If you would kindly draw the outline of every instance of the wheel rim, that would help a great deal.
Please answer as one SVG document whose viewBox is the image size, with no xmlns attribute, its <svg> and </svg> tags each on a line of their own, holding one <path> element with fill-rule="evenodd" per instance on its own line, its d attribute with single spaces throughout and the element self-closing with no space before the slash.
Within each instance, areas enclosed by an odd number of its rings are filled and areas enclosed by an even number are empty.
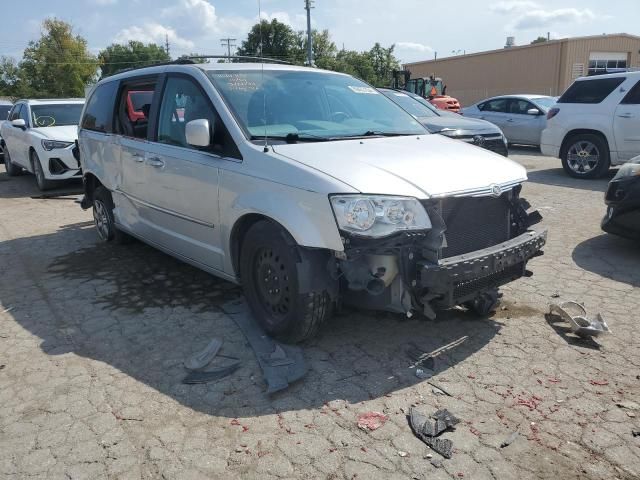
<svg viewBox="0 0 640 480">
<path fill-rule="evenodd" d="M 32 157 L 33 164 L 34 168 L 34 171 L 38 185 L 40 186 L 44 185 L 44 176 L 38 156 L 34 154 Z"/>
<path fill-rule="evenodd" d="M 286 264 L 281 256 L 271 248 L 263 248 L 256 253 L 254 265 L 254 283 L 260 302 L 268 315 L 267 320 L 272 325 L 282 320 L 291 311 L 291 277 Z"/>
<path fill-rule="evenodd" d="M 600 153 L 598 147 L 593 143 L 589 141 L 580 141 L 573 144 L 569 149 L 567 153 L 567 164 L 571 170 L 577 174 L 582 175 L 588 174 L 596 168 L 600 161 Z"/>
<path fill-rule="evenodd" d="M 99 235 L 102 240 L 107 240 L 109 236 L 109 219 L 106 207 L 102 201 L 98 200 L 94 200 L 93 209 L 93 214 L 96 227 Z"/>
</svg>

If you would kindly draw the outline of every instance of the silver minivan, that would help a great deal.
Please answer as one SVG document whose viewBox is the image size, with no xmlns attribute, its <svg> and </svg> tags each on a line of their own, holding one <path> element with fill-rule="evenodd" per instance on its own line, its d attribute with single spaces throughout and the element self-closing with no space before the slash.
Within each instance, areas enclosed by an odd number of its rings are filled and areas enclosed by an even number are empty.
<svg viewBox="0 0 640 480">
<path fill-rule="evenodd" d="M 121 242 L 133 236 L 197 267 L 242 285 L 254 316 L 269 334 L 289 342 L 307 339 L 342 304 L 434 317 L 436 309 L 464 305 L 485 314 L 496 303 L 498 287 L 527 274 L 526 261 L 540 254 L 547 231 L 530 228 L 541 219 L 518 194 L 527 174 L 523 167 L 499 155 L 428 132 L 413 117 L 369 85 L 346 74 L 293 66 L 272 64 L 216 63 L 208 64 L 172 64 L 132 70 L 101 80 L 89 94 L 79 128 L 79 145 L 85 192 L 82 207 L 92 209 L 101 240 Z"/>
</svg>

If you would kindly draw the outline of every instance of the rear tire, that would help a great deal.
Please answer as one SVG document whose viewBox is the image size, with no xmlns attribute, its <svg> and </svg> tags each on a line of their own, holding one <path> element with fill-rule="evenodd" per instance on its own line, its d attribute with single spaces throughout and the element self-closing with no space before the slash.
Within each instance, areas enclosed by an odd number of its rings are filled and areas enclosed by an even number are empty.
<svg viewBox="0 0 640 480">
<path fill-rule="evenodd" d="M 241 247 L 240 270 L 243 288 L 249 305 L 258 322 L 269 335 L 286 342 L 295 343 L 311 338 L 316 334 L 322 323 L 332 315 L 332 300 L 327 290 L 318 290 L 301 293 L 298 271 L 310 271 L 304 268 L 299 269 L 297 264 L 307 262 L 292 237 L 280 227 L 270 221 L 259 221 L 249 228 L 245 236 Z M 314 276 L 323 274 L 323 272 L 311 270 Z"/>
<path fill-rule="evenodd" d="M 125 244 L 131 242 L 131 237 L 127 234 L 116 228 L 113 214 L 114 204 L 111 194 L 104 186 L 100 186 L 95 189 L 93 196 L 93 210 L 94 222 L 100 239 L 104 242 L 113 242 L 117 244 Z"/>
<path fill-rule="evenodd" d="M 601 177 L 607 173 L 610 167 L 610 153 L 607 143 L 601 136 L 594 134 L 579 134 L 571 136 L 566 142 L 561 153 L 562 166 L 566 173 L 575 178 L 592 179 Z"/>
<path fill-rule="evenodd" d="M 36 178 L 37 185 L 39 190 L 44 191 L 48 190 L 54 187 L 55 182 L 45 179 L 44 172 L 41 163 L 37 154 L 35 151 L 30 151 L 30 159 L 32 166 L 33 171 Z"/>
<path fill-rule="evenodd" d="M 18 176 L 23 173 L 23 169 L 15 165 L 11 160 L 9 152 L 5 145 L 3 147 L 4 155 L 5 169 L 8 176 Z"/>
</svg>

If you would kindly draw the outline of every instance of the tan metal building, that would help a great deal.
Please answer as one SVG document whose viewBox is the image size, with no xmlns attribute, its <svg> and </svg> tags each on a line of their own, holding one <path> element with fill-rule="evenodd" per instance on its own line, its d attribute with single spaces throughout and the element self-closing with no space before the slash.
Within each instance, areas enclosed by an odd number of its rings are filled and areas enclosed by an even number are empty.
<svg viewBox="0 0 640 480">
<path fill-rule="evenodd" d="M 427 77 L 433 74 L 442 78 L 447 87 L 447 94 L 456 97 L 465 107 L 485 98 L 498 95 L 524 93 L 558 96 L 578 77 L 602 72 L 612 68 L 640 67 L 640 37 L 623 33 L 607 35 L 559 39 L 531 45 L 506 47 L 503 49 L 462 55 L 406 64 L 405 68 L 411 72 L 411 78 Z"/>
</svg>

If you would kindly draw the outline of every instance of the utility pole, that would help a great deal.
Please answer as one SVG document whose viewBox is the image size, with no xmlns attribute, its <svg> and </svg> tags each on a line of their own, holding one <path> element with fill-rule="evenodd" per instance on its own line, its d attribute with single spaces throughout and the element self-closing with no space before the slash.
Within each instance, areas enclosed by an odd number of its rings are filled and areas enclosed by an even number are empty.
<svg viewBox="0 0 640 480">
<path fill-rule="evenodd" d="M 168 57 L 169 55 L 170 50 L 169 43 L 168 34 L 165 34 L 165 50 Z"/>
<path fill-rule="evenodd" d="M 227 47 L 228 55 L 227 57 L 228 63 L 231 63 L 231 48 L 234 47 L 235 49 L 236 45 L 234 42 L 237 40 L 234 38 L 224 38 L 222 39 L 221 40 L 221 44 L 224 48 L 225 45 Z"/>
<path fill-rule="evenodd" d="M 315 7 L 313 7 L 314 0 L 305 0 L 305 9 L 307 13 L 307 61 L 309 66 L 313 66 L 312 43 L 311 18 L 311 9 Z"/>
</svg>

